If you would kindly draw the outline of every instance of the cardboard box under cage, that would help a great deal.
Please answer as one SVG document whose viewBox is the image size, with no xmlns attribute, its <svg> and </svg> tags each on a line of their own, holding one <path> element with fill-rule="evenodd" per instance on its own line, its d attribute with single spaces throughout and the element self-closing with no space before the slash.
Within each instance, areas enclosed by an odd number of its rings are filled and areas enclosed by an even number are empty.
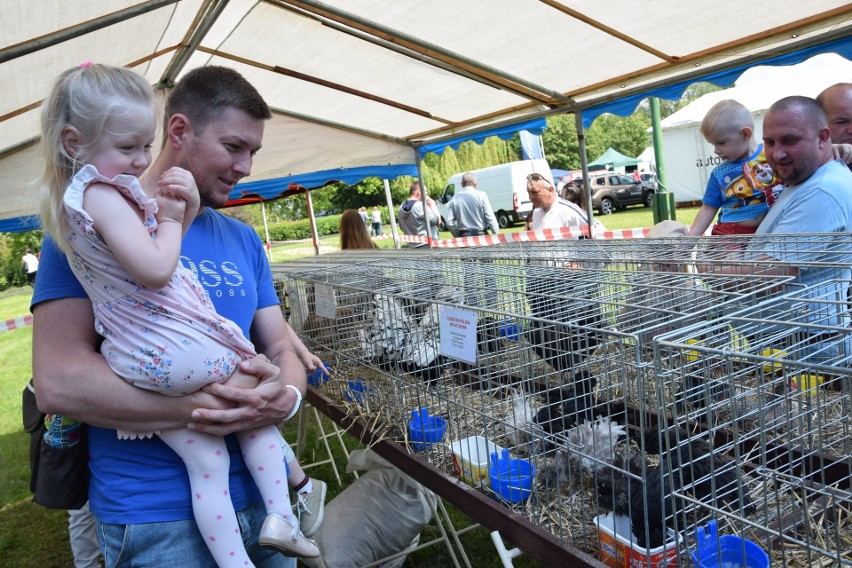
<svg viewBox="0 0 852 568">
<path fill-rule="evenodd" d="M 491 453 L 502 453 L 503 448 L 489 441 L 481 436 L 472 436 L 451 443 L 455 474 L 470 485 L 477 487 L 481 484 L 487 486 L 489 479 L 488 473 L 489 457 Z"/>
<path fill-rule="evenodd" d="M 649 549 L 638 546 L 633 540 L 630 521 L 629 517 L 617 516 L 613 512 L 595 517 L 594 522 L 599 531 L 599 544 L 600 560 L 608 566 L 615 568 L 632 568 L 640 566 L 644 568 L 661 568 L 677 565 L 678 546 L 680 539 L 672 530 L 668 529 L 669 540 L 663 545 L 655 548 Z"/>
</svg>

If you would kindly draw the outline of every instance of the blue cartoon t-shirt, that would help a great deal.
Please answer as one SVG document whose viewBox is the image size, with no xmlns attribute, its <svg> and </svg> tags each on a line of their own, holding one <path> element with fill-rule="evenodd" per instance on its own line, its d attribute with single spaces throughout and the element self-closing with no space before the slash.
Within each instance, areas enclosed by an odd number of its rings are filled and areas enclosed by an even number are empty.
<svg viewBox="0 0 852 568">
<path fill-rule="evenodd" d="M 743 160 L 722 163 L 714 168 L 708 181 L 702 203 L 719 210 L 719 222 L 730 222 L 734 223 L 756 218 L 766 213 L 769 207 L 780 192 L 782 185 L 766 162 L 763 146 L 759 145 L 753 154 Z"/>
</svg>

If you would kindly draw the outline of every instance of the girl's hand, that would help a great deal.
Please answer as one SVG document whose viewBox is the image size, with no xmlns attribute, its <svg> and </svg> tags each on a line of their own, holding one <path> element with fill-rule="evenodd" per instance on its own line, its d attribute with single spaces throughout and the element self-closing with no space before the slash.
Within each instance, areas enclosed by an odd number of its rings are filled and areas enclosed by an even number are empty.
<svg viewBox="0 0 852 568">
<path fill-rule="evenodd" d="M 163 173 L 158 183 L 156 194 L 158 205 L 161 209 L 157 216 L 158 223 L 164 220 L 175 221 L 182 224 L 182 233 L 186 234 L 200 207 L 200 200 L 199 193 L 192 174 L 187 170 L 177 167 L 172 167 Z"/>
<path fill-rule="evenodd" d="M 312 372 L 320 368 L 326 376 L 330 376 L 330 371 L 326 368 L 322 359 L 309 351 L 301 352 L 297 350 L 297 355 L 306 370 Z"/>
<path fill-rule="evenodd" d="M 190 172 L 182 168 L 176 167 L 172 167 L 163 173 L 158 183 L 158 195 L 164 195 L 171 198 L 180 199 L 186 202 L 186 211 L 193 216 L 198 209 L 200 201 L 199 193 L 194 178 Z"/>
<path fill-rule="evenodd" d="M 156 216 L 158 224 L 162 224 L 166 222 L 175 222 L 182 225 L 186 214 L 187 203 L 182 199 L 170 193 L 158 192 L 156 199 L 158 208 Z"/>
</svg>

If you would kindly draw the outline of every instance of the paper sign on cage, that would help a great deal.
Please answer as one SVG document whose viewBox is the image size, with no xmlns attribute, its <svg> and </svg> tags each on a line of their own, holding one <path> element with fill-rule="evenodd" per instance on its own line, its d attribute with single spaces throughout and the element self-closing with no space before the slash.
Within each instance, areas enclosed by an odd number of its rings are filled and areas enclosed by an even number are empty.
<svg viewBox="0 0 852 568">
<path fill-rule="evenodd" d="M 466 310 L 444 307 L 440 314 L 440 354 L 472 364 L 476 364 L 477 346 L 477 316 L 475 312 Z"/>
<path fill-rule="evenodd" d="M 319 284 L 315 284 L 315 293 L 316 311 L 317 315 L 323 317 L 335 320 L 337 312 L 337 304 L 334 289 L 330 286 Z"/>
</svg>

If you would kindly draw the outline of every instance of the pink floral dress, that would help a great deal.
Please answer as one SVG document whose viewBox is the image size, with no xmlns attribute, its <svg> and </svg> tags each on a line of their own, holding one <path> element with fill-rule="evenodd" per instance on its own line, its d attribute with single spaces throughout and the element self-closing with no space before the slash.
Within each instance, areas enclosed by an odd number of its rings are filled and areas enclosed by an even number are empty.
<svg viewBox="0 0 852 568">
<path fill-rule="evenodd" d="M 94 230 L 91 217 L 83 210 L 83 194 L 93 181 L 112 185 L 143 212 L 145 226 L 152 237 L 156 234 L 156 201 L 147 197 L 135 177 L 122 174 L 111 180 L 104 177 L 91 165 L 86 165 L 74 176 L 64 195 L 65 208 L 71 229 L 67 239 L 71 249 L 70 266 L 93 302 L 96 330 L 104 339 L 101 352 L 115 372 L 135 386 L 174 396 L 191 393 L 212 382 L 223 382 L 231 376 L 240 360 L 254 356 L 254 347 L 234 322 L 218 315 L 208 295 L 194 274 L 179 262 L 168 284 L 160 289 L 146 288 L 135 282 Z M 152 433 L 124 433 L 134 437 Z"/>
</svg>

